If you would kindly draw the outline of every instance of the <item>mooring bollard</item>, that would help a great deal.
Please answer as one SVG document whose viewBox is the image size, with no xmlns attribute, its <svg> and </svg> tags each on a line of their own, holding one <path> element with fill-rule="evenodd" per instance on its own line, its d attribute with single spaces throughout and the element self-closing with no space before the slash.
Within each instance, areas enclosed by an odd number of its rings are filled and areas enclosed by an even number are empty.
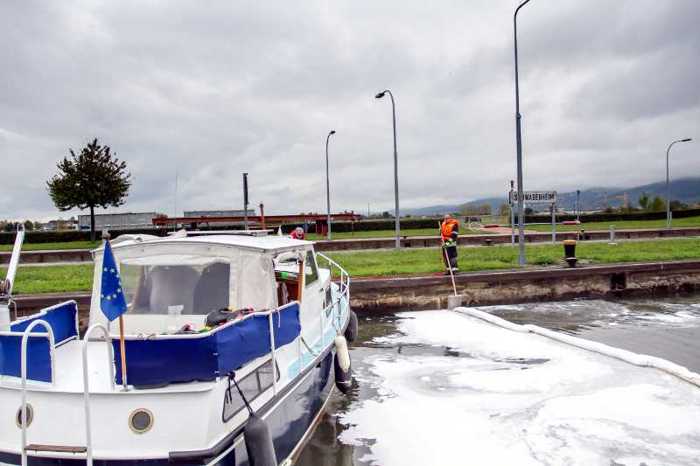
<svg viewBox="0 0 700 466">
<path fill-rule="evenodd" d="M 610 237 L 609 242 L 610 245 L 616 245 L 615 238 L 615 227 L 614 225 L 610 225 L 609 229 L 609 233 Z"/>
<path fill-rule="evenodd" d="M 572 268 L 576 266 L 577 260 L 575 251 L 576 249 L 576 240 L 568 239 L 563 241 L 564 249 L 564 258 L 568 265 Z"/>
</svg>

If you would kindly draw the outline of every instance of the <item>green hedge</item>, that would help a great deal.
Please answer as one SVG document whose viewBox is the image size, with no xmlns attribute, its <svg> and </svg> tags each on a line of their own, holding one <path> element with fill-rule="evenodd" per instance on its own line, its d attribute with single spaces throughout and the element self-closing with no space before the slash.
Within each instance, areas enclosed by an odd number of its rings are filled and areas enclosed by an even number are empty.
<svg viewBox="0 0 700 466">
<path fill-rule="evenodd" d="M 581 223 L 594 222 L 604 222 L 609 221 L 611 222 L 629 220 L 635 221 L 646 220 L 657 220 L 666 218 L 666 211 L 660 211 L 658 212 L 642 212 L 620 213 L 606 213 L 584 214 L 580 216 Z M 685 218 L 689 217 L 700 216 L 700 209 L 689 209 L 673 211 L 673 218 Z M 526 223 L 551 223 L 551 214 L 545 215 L 529 215 L 525 217 Z M 557 221 L 575 220 L 577 216 L 570 214 L 563 215 L 557 214 Z"/>
<path fill-rule="evenodd" d="M 349 222 L 345 221 L 333 222 L 332 227 L 333 232 L 371 231 L 392 230 L 395 228 L 395 224 L 394 219 L 382 219 L 380 220 L 366 220 L 355 222 Z M 437 228 L 441 218 L 434 218 L 420 219 L 409 218 L 400 220 L 400 225 L 402 230 L 433 228 Z M 283 225 L 283 232 L 288 233 L 298 226 L 304 227 L 303 223 Z M 307 224 L 307 231 L 311 233 L 316 233 L 315 223 L 312 222 Z"/>
<path fill-rule="evenodd" d="M 48 243 L 61 242 L 90 241 L 90 231 L 68 230 L 70 231 L 37 231 L 25 232 L 25 243 Z M 121 234 L 148 234 L 162 236 L 166 235 L 166 230 L 142 229 L 136 229 L 132 230 L 113 231 L 111 236 L 115 237 Z M 0 235 L 0 244 L 13 244 L 16 236 L 16 232 L 2 232 Z M 97 231 L 97 238 L 100 238 L 101 232 Z"/>
</svg>

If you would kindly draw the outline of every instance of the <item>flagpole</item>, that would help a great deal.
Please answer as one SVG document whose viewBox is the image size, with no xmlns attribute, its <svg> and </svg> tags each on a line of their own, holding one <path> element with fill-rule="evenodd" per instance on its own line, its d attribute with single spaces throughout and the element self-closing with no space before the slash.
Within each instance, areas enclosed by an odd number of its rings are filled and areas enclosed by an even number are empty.
<svg viewBox="0 0 700 466">
<path fill-rule="evenodd" d="M 122 382 L 124 391 L 128 391 L 125 340 L 123 315 L 126 311 L 127 307 L 121 285 L 121 281 L 119 277 L 119 271 L 111 249 L 109 232 L 104 230 L 102 236 L 104 242 L 103 246 L 104 250 L 102 267 L 103 265 L 103 270 L 101 288 L 101 300 L 100 304 L 103 312 L 107 317 L 110 322 L 115 318 L 111 315 L 114 310 L 113 305 L 117 306 L 119 325 L 120 355 Z M 106 312 L 105 303 L 105 298 L 108 305 L 109 312 Z M 112 280 L 116 277 L 116 283 Z M 109 275 L 111 271 L 114 276 Z M 118 287 L 115 291 L 114 287 Z"/>
<path fill-rule="evenodd" d="M 127 384 L 127 373 L 125 351 L 125 345 L 124 326 L 123 315 L 120 315 L 119 318 L 120 346 L 121 370 L 123 386 L 124 391 L 128 391 Z"/>
</svg>

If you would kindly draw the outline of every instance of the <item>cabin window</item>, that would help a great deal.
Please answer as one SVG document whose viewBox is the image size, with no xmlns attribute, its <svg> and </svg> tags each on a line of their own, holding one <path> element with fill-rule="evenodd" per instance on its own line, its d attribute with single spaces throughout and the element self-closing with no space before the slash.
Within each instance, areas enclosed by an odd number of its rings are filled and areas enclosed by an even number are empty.
<svg viewBox="0 0 700 466">
<path fill-rule="evenodd" d="M 314 255 L 312 251 L 308 251 L 306 255 L 305 264 L 305 283 L 307 287 L 313 283 L 318 280 L 318 271 Z"/>
<path fill-rule="evenodd" d="M 206 264 L 179 265 L 149 265 L 122 263 L 120 267 L 122 282 L 130 313 L 135 314 L 152 314 L 167 315 L 172 309 L 183 315 L 205 315 L 212 311 L 228 307 L 229 303 L 230 275 L 230 264 L 222 262 L 211 262 Z"/>
<path fill-rule="evenodd" d="M 273 366 L 271 360 L 261 365 L 245 377 L 237 382 L 246 399 L 250 403 L 266 390 L 273 386 Z M 240 411 L 245 408 L 245 404 L 240 394 L 232 382 L 231 387 L 225 392 L 222 418 L 224 422 L 228 422 L 232 418 Z M 279 369 L 277 372 L 277 378 L 279 381 Z"/>
</svg>

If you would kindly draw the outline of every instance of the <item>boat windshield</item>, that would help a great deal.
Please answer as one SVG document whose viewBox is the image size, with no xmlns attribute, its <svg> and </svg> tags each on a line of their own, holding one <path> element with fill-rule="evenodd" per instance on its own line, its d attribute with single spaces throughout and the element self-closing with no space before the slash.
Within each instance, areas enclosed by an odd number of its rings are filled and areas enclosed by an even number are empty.
<svg viewBox="0 0 700 466">
<path fill-rule="evenodd" d="M 212 311 L 229 307 L 230 264 L 221 259 L 183 256 L 159 256 L 155 257 L 126 260 L 120 263 L 120 272 L 130 314 L 173 315 L 205 315 Z"/>
</svg>

